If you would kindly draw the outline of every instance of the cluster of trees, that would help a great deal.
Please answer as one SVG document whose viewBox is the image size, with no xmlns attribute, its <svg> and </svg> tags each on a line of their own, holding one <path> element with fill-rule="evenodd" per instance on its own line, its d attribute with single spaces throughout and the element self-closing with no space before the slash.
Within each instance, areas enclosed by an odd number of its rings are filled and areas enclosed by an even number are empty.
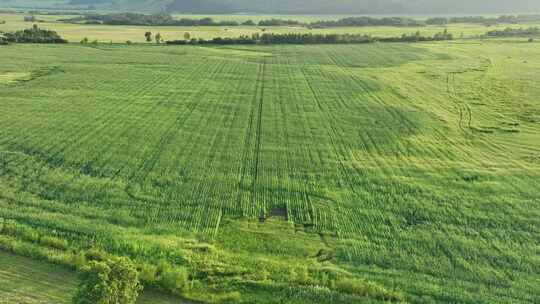
<svg viewBox="0 0 540 304">
<path fill-rule="evenodd" d="M 1 39 L 7 42 L 22 43 L 67 43 L 67 40 L 63 39 L 57 32 L 49 30 L 41 29 L 36 25 L 33 25 L 33 27 L 29 29 L 13 32 L 4 33 L 4 37 L 5 38 Z"/>
<path fill-rule="evenodd" d="M 507 28 L 503 30 L 496 30 L 490 31 L 486 33 L 486 36 L 491 37 L 521 37 L 540 36 L 540 28 L 536 27 L 532 27 L 528 28 Z"/>
<path fill-rule="evenodd" d="M 502 15 L 498 17 L 469 16 L 457 17 L 445 18 L 447 17 L 439 17 L 431 18 L 426 20 L 426 24 L 431 25 L 442 25 L 459 23 L 480 24 L 488 25 L 495 24 L 514 24 L 528 22 L 535 22 L 540 21 L 540 15 Z"/>
<path fill-rule="evenodd" d="M 373 18 L 371 17 L 350 17 L 337 20 L 320 21 L 314 22 L 309 24 L 310 27 L 320 28 L 329 27 L 352 27 L 375 26 L 383 26 L 406 27 L 414 27 L 425 26 L 424 22 L 410 18 L 396 17 Z"/>
<path fill-rule="evenodd" d="M 168 45 L 185 45 L 189 44 L 196 45 L 214 44 L 221 45 L 244 44 L 354 44 L 380 42 L 411 42 L 434 41 L 453 40 L 453 35 L 445 30 L 444 32 L 435 34 L 434 36 L 423 36 L 418 32 L 411 34 L 404 34 L 398 37 L 375 37 L 367 35 L 357 34 L 315 34 L 309 33 L 305 34 L 299 33 L 294 33 L 278 34 L 274 33 L 254 34 L 251 36 L 241 36 L 238 38 L 224 38 L 218 37 L 210 40 L 200 39 L 190 39 L 167 41 Z"/>
<path fill-rule="evenodd" d="M 444 31 L 436 34 L 432 36 L 422 36 L 420 32 L 417 32 L 413 34 L 404 34 L 399 37 L 391 37 L 379 38 L 378 41 L 383 42 L 416 42 L 439 41 L 446 41 L 454 39 L 453 34 L 449 33 L 446 28 Z"/>
<path fill-rule="evenodd" d="M 149 31 L 148 31 L 146 32 L 145 33 L 145 38 L 146 42 L 150 42 L 154 41 L 158 44 L 162 43 L 164 40 L 163 35 L 162 37 L 161 33 L 156 33 L 158 34 L 153 35 L 153 33 Z M 128 44 L 132 44 L 129 42 L 128 40 Z M 188 32 L 187 34 L 189 34 Z"/>
</svg>

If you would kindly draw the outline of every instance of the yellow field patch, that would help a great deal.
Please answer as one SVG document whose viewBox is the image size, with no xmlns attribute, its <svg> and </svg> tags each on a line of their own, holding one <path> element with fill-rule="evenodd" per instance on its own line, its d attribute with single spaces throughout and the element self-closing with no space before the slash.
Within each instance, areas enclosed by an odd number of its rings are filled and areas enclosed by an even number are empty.
<svg viewBox="0 0 540 304">
<path fill-rule="evenodd" d="M 18 81 L 27 81 L 31 79 L 31 73 L 27 72 L 0 72 L 0 84 L 9 84 L 14 83 Z"/>
</svg>

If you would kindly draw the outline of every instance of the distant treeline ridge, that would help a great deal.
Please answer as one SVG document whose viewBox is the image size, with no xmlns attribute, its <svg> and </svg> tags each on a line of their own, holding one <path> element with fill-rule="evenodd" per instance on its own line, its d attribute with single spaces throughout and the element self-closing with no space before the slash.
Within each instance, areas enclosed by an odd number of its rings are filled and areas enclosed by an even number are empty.
<svg viewBox="0 0 540 304">
<path fill-rule="evenodd" d="M 119 14 L 91 15 L 80 16 L 73 18 L 59 20 L 64 22 L 86 24 L 125 25 L 154 26 L 266 26 L 300 26 L 314 28 L 339 27 L 387 26 L 404 27 L 419 27 L 429 25 L 442 25 L 456 23 L 460 23 L 483 24 L 487 25 L 494 24 L 511 24 L 540 21 L 540 15 L 508 15 L 490 18 L 480 16 L 476 17 L 450 17 L 452 18 L 441 17 L 431 18 L 424 21 L 411 18 L 401 17 L 385 17 L 381 18 L 367 17 L 350 17 L 334 20 L 319 21 L 308 23 L 304 23 L 294 20 L 275 19 L 263 20 L 256 22 L 249 20 L 241 22 L 232 20 L 224 21 L 216 21 L 211 18 L 192 19 L 188 18 L 175 19 L 174 17 L 168 14 L 159 14 L 151 15 L 135 13 L 117 13 Z"/>
</svg>

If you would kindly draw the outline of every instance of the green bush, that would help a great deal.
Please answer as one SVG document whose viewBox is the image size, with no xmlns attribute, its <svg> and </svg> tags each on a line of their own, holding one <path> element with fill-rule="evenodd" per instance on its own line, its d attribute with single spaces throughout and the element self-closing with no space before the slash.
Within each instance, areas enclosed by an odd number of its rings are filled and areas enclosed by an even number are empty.
<svg viewBox="0 0 540 304">
<path fill-rule="evenodd" d="M 140 279 L 141 281 L 147 284 L 151 284 L 151 285 L 156 283 L 156 274 L 157 270 L 156 266 L 145 264 L 143 264 L 139 269 L 139 273 Z"/>
<path fill-rule="evenodd" d="M 174 268 L 165 262 L 161 261 L 158 265 L 156 273 L 157 278 L 156 280 L 160 287 L 170 292 L 178 294 L 187 288 L 188 284 L 188 273 L 186 269 L 182 267 L 176 267 Z"/>
<path fill-rule="evenodd" d="M 73 304 L 130 304 L 135 303 L 142 287 L 139 283 L 138 273 L 132 262 L 126 258 L 116 258 L 106 261 L 91 261 L 88 266 L 84 267 L 80 275 L 81 282 L 78 290 L 73 300 Z"/>
</svg>

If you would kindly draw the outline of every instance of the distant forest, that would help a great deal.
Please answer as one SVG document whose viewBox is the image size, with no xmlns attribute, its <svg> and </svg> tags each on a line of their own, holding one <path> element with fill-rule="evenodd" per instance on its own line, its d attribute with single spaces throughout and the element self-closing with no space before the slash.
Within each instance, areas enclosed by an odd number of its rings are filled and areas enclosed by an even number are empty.
<svg viewBox="0 0 540 304">
<path fill-rule="evenodd" d="M 406 0 L 64 0 L 64 7 L 69 7 L 111 9 L 125 11 L 183 13 L 216 14 L 239 13 L 290 14 L 489 14 L 519 13 L 528 12 L 540 12 L 540 1 L 536 0 Z M 23 0 L 1 0 L 0 7 L 31 7 L 37 3 L 42 8 L 48 6 L 58 8 L 60 0 L 27 1 Z"/>
<path fill-rule="evenodd" d="M 497 17 L 450 17 L 452 18 L 440 17 L 430 18 L 426 20 L 418 20 L 410 18 L 400 17 L 388 17 L 378 18 L 362 16 L 363 17 L 350 17 L 334 20 L 319 21 L 308 23 L 304 23 L 294 20 L 274 18 L 261 20 L 257 23 L 251 20 L 248 20 L 241 23 L 233 20 L 225 21 L 216 21 L 209 17 L 198 19 L 187 18 L 175 19 L 171 14 L 158 14 L 118 13 L 116 14 L 100 14 L 80 16 L 72 18 L 59 20 L 67 23 L 90 24 L 123 25 L 162 26 L 261 26 L 301 26 L 313 28 L 344 27 L 381 26 L 410 27 L 417 27 L 429 25 L 444 25 L 452 23 L 464 23 L 490 25 L 495 24 L 513 24 L 527 22 L 540 21 L 540 15 L 505 15 Z"/>
</svg>

